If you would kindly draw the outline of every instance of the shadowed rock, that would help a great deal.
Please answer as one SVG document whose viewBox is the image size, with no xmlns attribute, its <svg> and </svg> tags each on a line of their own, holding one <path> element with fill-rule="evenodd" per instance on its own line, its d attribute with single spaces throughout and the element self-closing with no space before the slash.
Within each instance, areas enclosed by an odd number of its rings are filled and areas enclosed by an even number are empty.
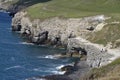
<svg viewBox="0 0 120 80">
<path fill-rule="evenodd" d="M 48 38 L 48 31 L 46 31 L 41 33 L 37 36 L 35 36 L 32 38 L 32 42 L 36 44 L 43 44 Z"/>
<path fill-rule="evenodd" d="M 40 77 L 36 77 L 28 79 L 26 80 L 73 80 L 68 77 L 63 75 L 50 75 L 48 76 Z"/>
<path fill-rule="evenodd" d="M 16 25 L 18 26 L 12 26 L 12 31 L 21 31 L 22 26 L 20 25 Z"/>
</svg>

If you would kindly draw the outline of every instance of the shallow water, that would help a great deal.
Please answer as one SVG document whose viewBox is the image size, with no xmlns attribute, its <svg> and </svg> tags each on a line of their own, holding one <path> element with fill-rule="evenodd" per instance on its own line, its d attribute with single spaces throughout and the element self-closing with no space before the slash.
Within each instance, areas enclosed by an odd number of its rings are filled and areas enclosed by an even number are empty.
<svg viewBox="0 0 120 80">
<path fill-rule="evenodd" d="M 52 74 L 60 74 L 60 72 L 58 70 L 58 66 L 64 65 L 72 62 L 72 60 L 70 58 L 58 59 L 55 58 L 51 56 L 64 50 L 57 49 L 51 48 L 53 47 L 40 46 L 34 45 L 30 43 L 29 44 L 25 42 L 25 40 L 20 37 L 19 33 L 12 32 L 11 29 L 11 17 L 9 17 L 7 13 L 4 13 L 0 12 L 0 80 L 25 80 L 27 78 L 35 76 L 49 75 Z"/>
</svg>

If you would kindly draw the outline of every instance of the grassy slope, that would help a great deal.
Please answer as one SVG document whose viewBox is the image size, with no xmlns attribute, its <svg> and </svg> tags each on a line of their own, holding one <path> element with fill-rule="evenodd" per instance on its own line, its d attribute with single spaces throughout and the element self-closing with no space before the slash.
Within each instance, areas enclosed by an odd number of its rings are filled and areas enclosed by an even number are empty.
<svg viewBox="0 0 120 80">
<path fill-rule="evenodd" d="M 120 9 L 120 1 L 118 0 L 52 0 L 47 2 L 41 3 L 39 3 L 28 8 L 27 10 L 30 17 L 35 18 L 46 18 L 56 16 L 71 17 L 78 17 L 76 18 L 80 17 L 92 15 L 99 14 L 103 14 L 112 15 L 114 16 L 119 15 L 120 11 L 119 7 Z"/>
<path fill-rule="evenodd" d="M 116 60 L 109 64 L 109 65 L 99 68 L 93 69 L 87 74 L 86 75 L 83 79 L 84 80 L 120 80 L 120 59 L 116 59 Z"/>
<path fill-rule="evenodd" d="M 110 42 L 113 44 L 113 48 L 120 46 L 120 41 L 118 41 L 120 38 L 120 34 L 119 36 L 120 30 L 120 24 L 109 24 L 107 25 L 100 31 L 94 33 L 90 35 L 89 41 L 90 40 L 92 42 L 106 45 L 109 41 Z"/>
</svg>

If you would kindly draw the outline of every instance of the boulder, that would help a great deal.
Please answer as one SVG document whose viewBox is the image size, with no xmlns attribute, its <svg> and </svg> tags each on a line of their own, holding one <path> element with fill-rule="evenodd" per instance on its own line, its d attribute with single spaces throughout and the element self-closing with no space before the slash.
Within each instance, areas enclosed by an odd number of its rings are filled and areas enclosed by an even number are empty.
<svg viewBox="0 0 120 80">
<path fill-rule="evenodd" d="M 12 26 L 12 31 L 21 31 L 22 26 L 20 24 L 16 26 Z"/>
<path fill-rule="evenodd" d="M 32 42 L 36 44 L 43 44 L 48 38 L 48 31 L 45 31 L 41 33 L 37 36 L 35 36 L 32 38 Z"/>
<path fill-rule="evenodd" d="M 70 74 L 76 70 L 76 64 L 72 65 L 67 65 L 63 67 L 59 70 L 64 71 L 65 71 L 65 75 L 66 75 Z"/>
</svg>

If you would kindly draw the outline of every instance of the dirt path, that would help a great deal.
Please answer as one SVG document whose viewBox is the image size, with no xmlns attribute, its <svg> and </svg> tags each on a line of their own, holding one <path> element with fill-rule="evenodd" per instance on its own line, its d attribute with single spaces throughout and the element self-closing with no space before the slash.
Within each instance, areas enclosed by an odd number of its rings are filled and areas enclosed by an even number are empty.
<svg viewBox="0 0 120 80">
<path fill-rule="evenodd" d="M 110 62 L 111 62 L 120 57 L 120 48 L 112 49 L 111 49 L 108 47 L 106 46 L 105 48 L 103 45 L 92 43 L 91 42 L 84 39 L 80 37 L 75 38 L 77 39 L 84 43 L 85 44 L 87 44 L 92 45 L 101 50 L 106 50 L 108 54 L 114 55 L 110 58 Z"/>
</svg>

